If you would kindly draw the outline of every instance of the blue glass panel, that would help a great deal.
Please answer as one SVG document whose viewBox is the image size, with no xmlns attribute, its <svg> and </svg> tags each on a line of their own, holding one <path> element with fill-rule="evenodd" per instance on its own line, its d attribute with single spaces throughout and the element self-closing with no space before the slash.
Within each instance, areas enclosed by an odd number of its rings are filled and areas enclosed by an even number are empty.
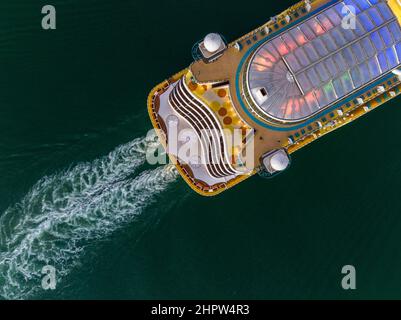
<svg viewBox="0 0 401 320">
<path fill-rule="evenodd" d="M 393 15 L 391 11 L 387 5 L 383 3 L 379 3 L 377 6 L 380 12 L 386 21 L 387 20 L 392 19 Z"/>
<path fill-rule="evenodd" d="M 381 69 L 383 73 L 387 71 L 388 71 L 389 68 L 386 57 L 384 53 L 385 52 L 380 52 L 378 55 L 378 59 L 380 66 Z"/>
<path fill-rule="evenodd" d="M 309 40 L 312 40 L 316 38 L 316 36 L 315 34 L 310 27 L 306 24 L 303 24 L 299 27 L 300 29 L 305 35 Z"/>
<path fill-rule="evenodd" d="M 310 63 L 310 62 L 304 50 L 301 47 L 294 51 L 294 53 L 301 65 L 305 67 L 309 65 Z"/>
<path fill-rule="evenodd" d="M 365 52 L 362 48 L 360 43 L 358 41 L 351 46 L 351 48 L 358 62 L 359 63 L 364 61 L 367 57 L 367 56 Z"/>
<path fill-rule="evenodd" d="M 338 14 L 341 18 L 345 17 L 347 14 L 345 10 L 348 10 L 342 2 L 340 3 L 335 5 L 333 8 Z"/>
<path fill-rule="evenodd" d="M 344 37 L 341 31 L 340 32 L 341 27 L 332 30 L 331 34 L 335 41 L 338 46 L 344 46 L 347 42 Z"/>
<path fill-rule="evenodd" d="M 336 100 L 337 99 L 336 94 L 334 90 L 333 86 L 331 82 L 330 82 L 323 86 L 323 90 L 329 103 L 330 103 Z"/>
<path fill-rule="evenodd" d="M 347 66 L 346 62 L 345 62 L 343 57 L 341 53 L 339 52 L 337 52 L 337 53 L 333 55 L 333 60 L 334 60 L 336 65 L 340 72 L 344 72 L 346 70 Z"/>
<path fill-rule="evenodd" d="M 326 94 L 325 96 L 324 91 L 322 88 L 318 88 L 320 89 L 315 90 L 315 94 L 317 98 L 318 102 L 320 106 L 324 106 L 328 104 L 330 102 L 327 99 Z"/>
<path fill-rule="evenodd" d="M 265 47 L 267 51 L 271 53 L 276 59 L 279 59 L 280 57 L 279 53 L 277 52 L 272 43 L 267 43 Z"/>
<path fill-rule="evenodd" d="M 292 36 L 299 46 L 301 46 L 307 42 L 306 36 L 297 28 L 295 28 L 291 30 L 290 31 L 291 36 Z"/>
<path fill-rule="evenodd" d="M 384 50 L 384 43 L 383 43 L 381 38 L 378 32 L 376 31 L 372 33 L 371 33 L 370 37 L 374 45 L 378 51 Z"/>
<path fill-rule="evenodd" d="M 352 66 L 356 65 L 356 59 L 350 47 L 347 47 L 342 50 L 342 52 L 343 56 L 349 67 L 354 67 Z"/>
<path fill-rule="evenodd" d="M 369 2 L 373 5 L 374 5 L 378 4 L 380 0 L 369 0 Z"/>
<path fill-rule="evenodd" d="M 362 78 L 364 79 L 364 82 L 368 82 L 371 78 L 371 76 L 369 70 L 368 63 L 366 62 L 359 66 Z"/>
<path fill-rule="evenodd" d="M 372 43 L 369 38 L 370 37 L 366 37 L 361 40 L 361 42 L 362 46 L 366 53 L 368 57 L 371 57 L 375 55 L 376 53 L 376 51 L 372 44 Z"/>
<path fill-rule="evenodd" d="M 343 17 L 343 15 L 341 14 L 339 15 L 334 9 L 330 9 L 326 11 L 326 14 L 328 18 L 329 18 L 333 25 L 337 26 L 337 25 L 341 24 Z"/>
<path fill-rule="evenodd" d="M 299 82 L 302 86 L 302 89 L 305 91 L 303 92 L 307 92 L 312 89 L 312 85 L 308 78 L 306 76 L 305 72 L 301 72 L 297 77 L 297 78 Z"/>
<path fill-rule="evenodd" d="M 374 25 L 373 23 L 367 15 L 366 13 L 361 13 L 363 14 L 358 15 L 358 19 L 359 19 L 362 25 L 365 29 L 365 30 L 369 31 L 373 30 L 375 26 Z"/>
<path fill-rule="evenodd" d="M 317 15 L 317 18 L 320 23 L 324 28 L 326 31 L 332 29 L 334 27 L 332 23 L 328 18 L 325 13 L 324 13 Z"/>
<path fill-rule="evenodd" d="M 356 33 L 351 29 L 345 29 L 341 28 L 343 34 L 345 38 L 348 42 L 350 42 L 356 39 L 357 37 Z"/>
<path fill-rule="evenodd" d="M 317 36 L 322 35 L 325 31 L 323 27 L 317 19 L 313 18 L 314 19 L 311 19 L 306 22 L 305 22 L 311 29 L 315 34 Z"/>
<path fill-rule="evenodd" d="M 338 47 L 334 41 L 333 37 L 329 34 L 331 33 L 325 33 L 321 38 L 324 44 L 330 52 L 332 52 L 338 49 Z"/>
<path fill-rule="evenodd" d="M 316 38 L 312 43 L 319 55 L 322 57 L 326 56 L 328 54 L 328 50 L 327 49 L 324 45 L 321 39 L 320 38 Z"/>
<path fill-rule="evenodd" d="M 381 72 L 380 71 L 376 58 L 372 58 L 367 62 L 368 64 L 370 73 L 371 73 L 372 78 L 379 76 Z M 387 63 L 387 61 L 384 66 L 386 67 Z"/>
<path fill-rule="evenodd" d="M 386 47 L 389 47 L 393 45 L 393 40 L 388 28 L 386 27 L 384 27 L 379 30 L 379 33 L 382 39 L 383 40 Z"/>
<path fill-rule="evenodd" d="M 292 51 L 296 49 L 298 47 L 296 43 L 289 33 L 284 33 L 282 36 L 282 38 L 286 44 L 288 48 Z"/>
<path fill-rule="evenodd" d="M 356 20 L 356 26 L 355 30 L 354 30 L 358 37 L 360 37 L 366 34 L 366 31 L 359 20 Z"/>
<path fill-rule="evenodd" d="M 325 65 L 327 69 L 331 75 L 331 77 L 335 77 L 338 73 L 339 72 L 331 56 L 325 60 Z"/>
<path fill-rule="evenodd" d="M 318 74 L 320 78 L 323 82 L 326 82 L 331 78 L 329 73 L 325 67 L 323 63 L 324 62 L 319 62 L 315 67 L 315 69 Z"/>
<path fill-rule="evenodd" d="M 319 77 L 314 69 L 315 68 L 310 68 L 310 69 L 306 71 L 307 75 L 311 82 L 313 87 L 315 87 L 315 88 L 319 86 L 321 82 Z"/>
<path fill-rule="evenodd" d="M 289 51 L 287 47 L 284 43 L 282 39 L 279 37 L 278 37 L 271 41 L 276 49 L 280 54 L 281 56 L 285 55 L 289 53 Z"/>
<path fill-rule="evenodd" d="M 370 3 L 366 0 L 357 0 L 355 1 L 359 7 L 363 10 L 366 10 L 371 7 Z"/>
<path fill-rule="evenodd" d="M 317 101 L 313 92 L 310 92 L 306 94 L 305 99 L 308 105 L 311 110 L 317 110 L 319 108 L 318 101 Z"/>
<path fill-rule="evenodd" d="M 308 43 L 303 46 L 305 47 L 303 47 L 306 53 L 306 54 L 310 60 L 311 61 L 313 62 L 319 59 L 319 57 L 316 51 L 312 45 L 311 43 Z"/>
<path fill-rule="evenodd" d="M 391 33 L 395 40 L 396 42 L 401 41 L 401 29 L 399 24 L 397 24 L 399 23 L 395 21 L 389 24 L 389 29 Z"/>
<path fill-rule="evenodd" d="M 289 53 L 291 54 L 286 55 L 285 58 L 290 67 L 293 71 L 293 72 L 297 72 L 298 71 L 302 68 L 299 62 L 293 53 Z"/>
<path fill-rule="evenodd" d="M 271 54 L 271 53 L 264 48 L 262 48 L 259 55 L 263 57 L 263 59 L 267 60 L 269 62 L 274 63 L 275 59 Z"/>
<path fill-rule="evenodd" d="M 346 92 L 342 84 L 341 77 L 340 77 L 333 80 L 333 85 L 338 97 L 343 97 L 346 93 Z"/>
<path fill-rule="evenodd" d="M 385 54 L 387 58 L 388 64 L 389 62 L 389 67 L 392 68 L 398 65 L 397 57 L 396 55 L 393 47 L 389 47 L 391 48 L 386 49 Z"/>
<path fill-rule="evenodd" d="M 358 87 L 362 85 L 363 83 L 363 79 L 359 69 L 359 67 L 355 67 L 350 71 L 355 87 Z"/>
<path fill-rule="evenodd" d="M 397 55 L 398 56 L 398 60 L 401 61 L 401 43 L 397 43 L 395 46 Z"/>
<path fill-rule="evenodd" d="M 361 11 L 359 7 L 355 4 L 355 1 L 351 0 L 344 0 L 345 6 L 346 4 L 348 8 L 349 7 L 352 11 L 353 12 L 355 12 L 355 14 L 359 14 Z"/>
<path fill-rule="evenodd" d="M 346 92 L 346 93 L 350 92 L 354 89 L 349 72 L 347 71 L 341 76 L 341 80 L 344 88 Z"/>
<path fill-rule="evenodd" d="M 384 20 L 381 16 L 377 8 L 372 7 L 367 11 L 372 20 L 375 24 L 376 26 L 381 25 L 384 21 Z"/>
</svg>

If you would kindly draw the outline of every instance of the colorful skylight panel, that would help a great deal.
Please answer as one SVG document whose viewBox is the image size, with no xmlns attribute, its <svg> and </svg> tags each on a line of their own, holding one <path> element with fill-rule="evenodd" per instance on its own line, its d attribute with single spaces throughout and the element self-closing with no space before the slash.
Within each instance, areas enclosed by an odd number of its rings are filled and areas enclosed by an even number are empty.
<svg viewBox="0 0 401 320">
<path fill-rule="evenodd" d="M 259 88 L 264 88 L 269 96 L 259 107 L 270 116 L 283 120 L 297 120 L 310 115 L 366 85 L 399 65 L 401 60 L 401 28 L 396 18 L 385 1 L 373 0 L 344 0 L 303 22 L 263 45 L 256 53 L 251 63 L 249 78 L 249 86 L 251 93 Z M 354 16 L 356 28 L 344 28 L 343 20 Z M 266 60 L 262 63 L 260 57 Z"/>
</svg>

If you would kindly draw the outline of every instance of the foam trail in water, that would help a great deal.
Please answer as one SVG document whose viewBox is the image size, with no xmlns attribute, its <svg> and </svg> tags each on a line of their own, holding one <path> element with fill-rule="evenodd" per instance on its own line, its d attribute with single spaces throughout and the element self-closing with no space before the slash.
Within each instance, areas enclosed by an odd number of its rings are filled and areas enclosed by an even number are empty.
<svg viewBox="0 0 401 320">
<path fill-rule="evenodd" d="M 131 143 L 121 146 L 107 156 L 89 163 L 79 164 L 64 172 L 41 179 L 18 204 L 7 209 L 0 218 L 0 297 L 7 299 L 23 299 L 32 297 L 40 290 L 41 268 L 47 264 L 56 267 L 58 277 L 62 279 L 79 263 L 80 254 L 91 241 L 103 238 L 126 223 L 132 222 L 145 207 L 155 200 L 155 196 L 166 188 L 170 182 L 176 179 L 177 174 L 173 166 L 168 166 L 146 171 L 131 177 L 134 172 L 144 163 L 146 147 L 158 144 L 153 139 L 137 139 Z"/>
</svg>

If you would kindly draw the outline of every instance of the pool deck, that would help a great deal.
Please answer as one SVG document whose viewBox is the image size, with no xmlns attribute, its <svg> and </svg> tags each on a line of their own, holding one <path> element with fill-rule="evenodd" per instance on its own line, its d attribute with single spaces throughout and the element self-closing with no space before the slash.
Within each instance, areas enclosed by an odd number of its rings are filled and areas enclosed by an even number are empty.
<svg viewBox="0 0 401 320">
<path fill-rule="evenodd" d="M 211 63 L 205 63 L 203 60 L 194 62 L 190 67 L 192 73 L 198 82 L 203 83 L 218 82 L 229 81 L 230 95 L 233 104 L 240 117 L 249 125 L 255 129 L 255 159 L 260 159 L 262 155 L 269 151 L 286 147 L 288 144 L 288 138 L 294 131 L 279 131 L 271 130 L 260 125 L 253 121 L 243 109 L 240 105 L 237 97 L 240 93 L 237 92 L 236 83 L 236 76 L 237 68 L 244 56 L 246 50 L 239 51 L 233 47 L 229 47 L 222 57 Z"/>
</svg>

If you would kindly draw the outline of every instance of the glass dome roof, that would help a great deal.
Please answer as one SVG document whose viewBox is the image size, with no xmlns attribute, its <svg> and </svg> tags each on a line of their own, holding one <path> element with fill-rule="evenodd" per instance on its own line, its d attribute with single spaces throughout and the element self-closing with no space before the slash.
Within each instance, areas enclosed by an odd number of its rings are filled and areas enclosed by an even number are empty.
<svg viewBox="0 0 401 320">
<path fill-rule="evenodd" d="M 344 0 L 263 44 L 252 57 L 247 74 L 248 89 L 253 101 L 263 113 L 272 118 L 284 121 L 296 121 L 306 118 L 364 86 L 399 65 L 401 60 L 401 30 L 398 21 L 386 2 L 378 0 Z"/>
</svg>

